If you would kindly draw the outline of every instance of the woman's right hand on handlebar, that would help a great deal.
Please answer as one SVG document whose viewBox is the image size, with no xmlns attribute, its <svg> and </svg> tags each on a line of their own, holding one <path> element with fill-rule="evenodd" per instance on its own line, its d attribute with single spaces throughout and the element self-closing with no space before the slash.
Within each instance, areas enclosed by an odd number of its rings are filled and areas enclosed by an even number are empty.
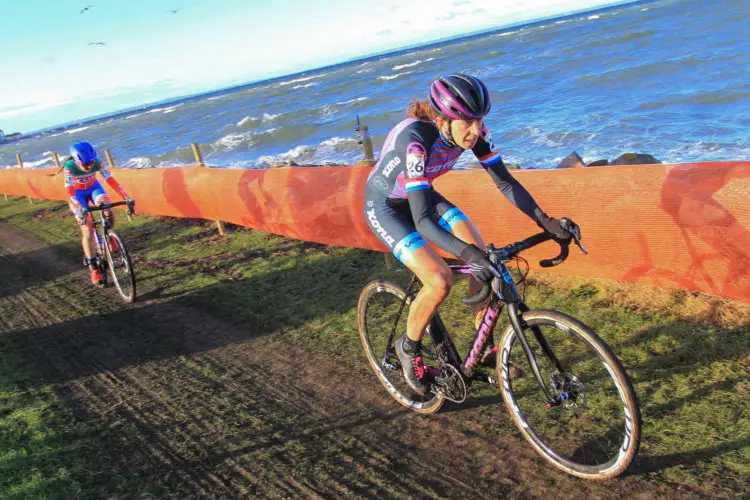
<svg viewBox="0 0 750 500">
<path fill-rule="evenodd" d="M 494 270 L 493 265 L 488 258 L 486 252 L 481 250 L 473 244 L 469 244 L 460 254 L 460 258 L 468 265 L 472 275 L 476 280 L 482 283 L 489 283 L 492 279 L 494 275 L 493 270 Z"/>
<path fill-rule="evenodd" d="M 548 217 L 546 215 L 539 220 L 539 225 L 547 232 L 555 236 L 556 239 L 570 241 L 570 239 L 574 237 L 579 242 L 581 238 L 581 231 L 579 226 L 573 222 L 570 218 L 566 217 L 559 219 Z"/>
</svg>

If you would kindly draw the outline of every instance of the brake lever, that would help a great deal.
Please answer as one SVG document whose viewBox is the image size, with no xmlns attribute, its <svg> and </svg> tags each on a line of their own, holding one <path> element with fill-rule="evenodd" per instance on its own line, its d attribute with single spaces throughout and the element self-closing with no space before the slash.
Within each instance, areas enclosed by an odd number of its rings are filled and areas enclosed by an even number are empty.
<svg viewBox="0 0 750 500">
<path fill-rule="evenodd" d="M 576 244 L 580 249 L 582 251 L 584 255 L 588 255 L 588 253 L 587 251 L 583 246 L 579 238 L 574 233 L 573 236 L 573 238 Z"/>
<path fill-rule="evenodd" d="M 573 221 L 566 217 L 565 217 L 560 220 L 564 225 L 565 229 L 567 229 L 570 233 L 573 239 L 584 255 L 588 255 L 588 253 L 582 244 L 576 233 L 576 229 L 579 229 L 579 226 L 573 222 Z"/>
</svg>

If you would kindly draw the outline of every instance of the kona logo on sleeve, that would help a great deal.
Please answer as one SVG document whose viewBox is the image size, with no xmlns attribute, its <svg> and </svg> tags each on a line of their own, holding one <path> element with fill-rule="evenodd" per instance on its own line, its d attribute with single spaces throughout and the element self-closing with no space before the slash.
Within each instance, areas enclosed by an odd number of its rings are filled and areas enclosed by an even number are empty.
<svg viewBox="0 0 750 500">
<path fill-rule="evenodd" d="M 395 242 L 394 238 L 390 236 L 387 232 L 381 225 L 377 219 L 376 214 L 374 209 L 372 209 L 367 211 L 368 221 L 369 219 L 370 224 L 387 244 L 392 248 Z"/>
<path fill-rule="evenodd" d="M 394 158 L 389 161 L 383 170 L 383 174 L 385 177 L 389 177 L 392 172 L 397 166 L 401 164 L 401 160 L 399 156 L 395 156 Z"/>
</svg>

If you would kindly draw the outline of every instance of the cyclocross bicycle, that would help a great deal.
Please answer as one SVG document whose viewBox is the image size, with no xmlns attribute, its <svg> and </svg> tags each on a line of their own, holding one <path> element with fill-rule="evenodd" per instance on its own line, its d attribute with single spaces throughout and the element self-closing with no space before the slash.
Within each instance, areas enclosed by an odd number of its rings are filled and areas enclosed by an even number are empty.
<svg viewBox="0 0 750 500">
<path fill-rule="evenodd" d="M 514 260 L 523 260 L 518 253 L 551 239 L 560 245 L 560 253 L 556 258 L 540 261 L 542 268 L 561 264 L 568 257 L 570 240 L 561 242 L 544 232 L 501 248 L 487 245 L 488 258 L 494 265 L 495 278 L 474 296 L 461 298 L 466 305 L 477 304 L 489 298 L 489 303 L 470 350 L 463 362 L 438 313 L 431 320 L 423 340 L 422 353 L 426 367 L 425 380 L 431 387 L 425 396 L 416 395 L 406 384 L 394 346 L 397 339 L 405 330 L 408 308 L 422 285 L 415 275 L 406 290 L 393 283 L 380 280 L 369 282 L 362 291 L 358 303 L 358 324 L 361 340 L 370 365 L 391 396 L 404 406 L 419 413 L 436 413 L 447 400 L 460 403 L 465 401 L 469 386 L 474 382 L 497 384 L 512 420 L 526 440 L 552 465 L 570 474 L 587 479 L 606 479 L 620 475 L 634 459 L 640 443 L 641 413 L 631 381 L 609 346 L 591 329 L 575 318 L 554 310 L 532 310 L 525 303 L 516 285 L 524 284 L 528 270 L 515 282 L 506 264 Z M 495 347 L 492 333 L 503 306 L 506 306 L 509 322 Z M 483 356 L 495 351 L 496 371 L 490 374 L 482 369 Z M 455 274 L 471 274 L 467 265 L 450 266 Z"/>
<path fill-rule="evenodd" d="M 128 216 L 134 213 L 133 206 L 124 201 L 107 204 L 102 204 L 92 207 L 88 207 L 86 211 L 91 212 L 97 251 L 96 263 L 106 286 L 108 272 L 120 296 L 125 303 L 132 303 L 136 295 L 136 281 L 131 259 L 125 243 L 119 234 L 111 228 L 104 214 L 105 210 L 124 205 L 128 206 Z M 93 217 L 93 212 L 99 212 L 99 220 Z M 111 241 L 115 241 L 115 245 L 107 244 Z"/>
</svg>

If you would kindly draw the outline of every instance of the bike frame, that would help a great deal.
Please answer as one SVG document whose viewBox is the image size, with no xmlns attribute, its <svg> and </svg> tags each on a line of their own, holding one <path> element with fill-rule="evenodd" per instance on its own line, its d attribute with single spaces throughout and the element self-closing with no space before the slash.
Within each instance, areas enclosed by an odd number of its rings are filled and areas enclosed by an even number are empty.
<svg viewBox="0 0 750 500">
<path fill-rule="evenodd" d="M 104 213 L 107 210 L 117 206 L 127 205 L 128 204 L 124 201 L 107 204 L 101 204 L 97 206 L 89 207 L 88 211 L 91 216 L 94 235 L 99 253 L 103 256 L 107 255 L 105 253 L 104 243 L 110 227 L 109 223 Z M 99 221 L 95 220 L 93 212 L 99 211 Z M 101 226 L 101 236 L 97 230 L 97 226 Z"/>
<path fill-rule="evenodd" d="M 503 307 L 507 306 L 509 320 L 520 342 L 531 367 L 535 379 L 546 396 L 548 405 L 556 405 L 560 403 L 551 393 L 541 374 L 534 351 L 531 347 L 524 331 L 521 314 L 530 310 L 521 297 L 505 262 L 498 262 L 496 266 L 501 278 L 493 278 L 492 283 L 492 291 L 487 309 L 466 358 L 463 362 L 438 313 L 434 315 L 427 329 L 435 345 L 442 345 L 446 352 L 448 362 L 461 370 L 468 383 L 474 380 L 495 384 L 496 379 L 476 369 L 480 362 L 481 355 L 487 347 Z M 545 354 L 560 372 L 566 371 L 555 355 L 538 327 L 531 327 L 535 337 Z M 415 275 L 410 283 L 397 318 L 401 315 L 408 299 L 415 290 L 419 281 Z M 450 265 L 451 270 L 456 274 L 471 275 L 470 268 L 465 265 Z M 395 325 L 387 344 L 391 345 L 395 334 Z M 510 353 L 501 353 L 503 357 Z"/>
</svg>

